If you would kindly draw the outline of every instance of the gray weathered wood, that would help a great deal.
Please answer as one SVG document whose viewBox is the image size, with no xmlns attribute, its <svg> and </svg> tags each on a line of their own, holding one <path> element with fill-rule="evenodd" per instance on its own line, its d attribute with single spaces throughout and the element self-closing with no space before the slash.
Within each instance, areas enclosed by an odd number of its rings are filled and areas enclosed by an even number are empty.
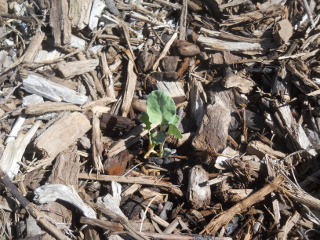
<svg viewBox="0 0 320 240">
<path fill-rule="evenodd" d="M 210 204 L 211 196 L 211 191 L 210 187 L 205 184 L 208 180 L 209 178 L 208 173 L 199 165 L 195 165 L 190 171 L 189 175 L 188 194 L 188 199 L 191 203 L 193 207 L 197 209 L 206 207 Z"/>
<path fill-rule="evenodd" d="M 86 103 L 88 97 L 68 88 L 53 82 L 42 77 L 38 75 L 33 74 L 29 74 L 27 78 L 23 79 L 23 87 L 26 91 L 46 98 L 56 102 L 60 102 L 63 101 L 81 105 L 85 103 Z"/>
</svg>

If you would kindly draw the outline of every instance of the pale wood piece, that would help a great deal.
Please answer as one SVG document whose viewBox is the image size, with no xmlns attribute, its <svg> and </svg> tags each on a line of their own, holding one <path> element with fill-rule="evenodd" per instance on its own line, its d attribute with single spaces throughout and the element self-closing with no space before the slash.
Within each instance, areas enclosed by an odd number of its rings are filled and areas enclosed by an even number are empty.
<svg viewBox="0 0 320 240">
<path fill-rule="evenodd" d="M 150 23 L 152 25 L 165 27 L 169 27 L 170 26 L 166 24 L 162 22 L 161 22 L 156 19 L 149 16 L 146 16 L 136 12 L 132 12 L 131 11 L 130 16 L 133 18 L 143 21 L 147 23 Z"/>
<path fill-rule="evenodd" d="M 204 28 L 201 27 L 199 31 L 200 33 L 205 34 L 212 37 L 225 39 L 228 40 L 246 42 L 250 42 L 255 43 L 260 42 L 263 40 L 258 38 L 254 38 L 244 37 L 239 35 L 235 35 L 231 33 L 222 31 L 212 30 L 211 30 Z"/>
<path fill-rule="evenodd" d="M 206 207 L 210 204 L 211 196 L 211 191 L 210 186 L 206 185 L 206 181 L 207 182 L 209 178 L 208 173 L 200 166 L 202 165 L 196 165 L 191 169 L 189 174 L 188 191 L 188 199 L 191 203 L 194 209 L 204 208 Z"/>
<path fill-rule="evenodd" d="M 168 188 L 174 193 L 180 196 L 184 195 L 183 194 L 181 190 L 177 187 L 167 182 L 159 181 L 159 179 L 154 177 L 153 178 L 141 177 L 120 176 L 97 174 L 96 174 L 79 173 L 78 178 L 83 179 L 87 179 L 99 181 L 114 181 L 119 182 L 136 184 L 147 185 L 151 185 Z"/>
<path fill-rule="evenodd" d="M 296 226 L 298 222 L 301 218 L 301 215 L 297 212 L 295 212 L 293 216 L 290 216 L 290 217 L 286 222 L 284 226 L 279 230 L 277 237 L 277 239 L 282 240 L 287 240 L 288 238 L 288 234 L 294 226 Z"/>
<path fill-rule="evenodd" d="M 15 140 L 11 141 L 9 141 L 3 153 L 2 157 L 0 161 L 0 168 L 12 179 L 15 177 L 19 170 L 22 157 L 25 151 L 27 146 L 30 142 L 32 138 L 40 126 L 41 125 L 41 121 L 37 121 L 29 131 L 25 134 L 21 133 Z"/>
<path fill-rule="evenodd" d="M 27 106 L 26 109 L 25 113 L 29 115 L 41 115 L 47 113 L 53 112 L 68 111 L 82 111 L 82 108 L 76 105 L 69 103 L 59 102 L 61 103 L 52 102 L 48 101 L 46 102 L 41 103 L 37 104 L 32 104 Z"/>
<path fill-rule="evenodd" d="M 92 71 L 98 66 L 99 62 L 99 60 L 95 59 L 89 59 L 91 60 L 86 60 L 67 62 L 62 62 L 57 65 L 58 69 L 62 74 L 65 78 L 71 77 L 77 75 L 81 75 L 88 72 Z"/>
<path fill-rule="evenodd" d="M 293 116 L 290 107 L 288 106 L 290 105 L 277 103 L 277 113 L 278 113 L 280 117 L 279 119 L 282 124 L 285 131 L 288 135 L 293 144 L 296 149 L 307 149 L 312 148 L 312 145 L 307 136 L 304 130 L 301 125 L 297 122 Z M 312 156 L 316 156 L 317 154 L 315 150 L 312 149 L 307 152 Z"/>
<path fill-rule="evenodd" d="M 42 97 L 38 95 L 34 94 L 33 94 L 23 97 L 23 102 L 22 106 L 34 105 L 43 103 L 44 101 Z"/>
<path fill-rule="evenodd" d="M 111 35 L 109 34 L 99 34 L 98 33 L 97 38 L 101 39 L 105 39 L 110 41 L 120 43 L 122 39 L 118 36 Z M 143 40 L 136 38 L 130 38 L 130 40 L 131 44 L 136 45 L 138 45 L 144 42 Z"/>
<path fill-rule="evenodd" d="M 204 234 L 204 233 L 213 235 L 217 233 L 218 230 L 222 227 L 226 225 L 233 219 L 236 214 L 240 214 L 242 213 L 253 205 L 261 201 L 269 194 L 279 188 L 283 180 L 280 176 L 278 176 L 270 183 L 261 189 L 235 205 L 229 209 L 219 214 L 218 217 L 212 219 L 210 222 L 204 229 L 200 234 Z"/>
<path fill-rule="evenodd" d="M 109 98 L 111 97 L 103 97 L 105 98 L 101 98 L 95 101 L 92 101 L 87 103 L 82 106 L 81 105 L 82 109 L 89 109 L 89 110 L 97 106 L 105 106 L 115 102 L 117 100 L 113 99 Z"/>
<path fill-rule="evenodd" d="M 105 96 L 105 92 L 101 82 L 100 81 L 95 72 L 92 68 L 91 70 L 85 73 L 84 73 L 88 78 L 92 77 L 94 82 L 94 86 L 100 94 L 101 96 Z M 81 61 L 88 61 L 83 54 L 84 53 L 80 53 L 79 52 L 78 57 Z M 94 59 L 96 61 L 98 61 L 98 64 L 96 66 L 99 64 L 99 61 L 98 59 Z M 92 61 L 92 66 L 97 63 L 94 63 Z M 90 59 L 90 60 L 94 60 L 92 59 Z"/>
<path fill-rule="evenodd" d="M 170 234 L 176 229 L 179 224 L 179 222 L 178 218 L 175 218 L 163 232 L 165 234 Z"/>
<path fill-rule="evenodd" d="M 132 103 L 132 107 L 137 110 L 143 112 L 147 112 L 147 105 L 146 100 L 141 99 L 137 99 L 133 98 Z"/>
<path fill-rule="evenodd" d="M 56 201 L 57 200 L 61 200 L 67 202 L 75 207 L 81 211 L 84 216 L 96 219 L 96 214 L 94 210 L 86 204 L 83 201 L 73 186 L 69 186 L 62 184 L 46 184 L 34 190 L 34 201 L 39 204 L 45 204 Z"/>
<path fill-rule="evenodd" d="M 201 35 L 197 38 L 197 42 L 203 47 L 204 47 L 204 50 L 225 51 L 236 52 L 251 55 L 260 54 L 265 52 L 269 50 L 274 47 L 271 43 L 269 44 L 258 43 L 244 42 L 236 42 L 226 41 L 214 38 L 205 37 Z"/>
<path fill-rule="evenodd" d="M 230 26 L 244 22 L 248 22 L 257 21 L 261 20 L 265 18 L 265 14 L 269 13 L 268 16 L 269 18 L 281 16 L 285 14 L 284 12 L 285 12 L 286 7 L 282 5 L 278 4 L 272 4 L 271 6 L 266 9 L 262 9 L 254 11 L 248 12 L 247 12 L 240 14 L 229 15 L 227 20 L 223 21 L 225 22 L 220 25 L 223 26 Z"/>
<path fill-rule="evenodd" d="M 98 204 L 102 204 L 107 209 L 120 216 L 124 219 L 128 220 L 128 219 L 125 215 L 120 208 L 122 185 L 114 181 L 112 181 L 111 184 L 112 191 L 112 195 L 110 194 L 108 194 L 103 197 L 99 197 L 97 201 Z"/>
<path fill-rule="evenodd" d="M 262 160 L 267 153 L 268 155 L 276 158 L 283 159 L 286 155 L 286 154 L 279 151 L 274 150 L 267 145 L 259 141 L 251 141 L 247 146 L 246 153 L 249 154 L 258 156 Z"/>
<path fill-rule="evenodd" d="M 68 47 L 74 48 L 78 49 L 83 50 L 86 48 L 86 41 L 83 39 L 73 35 L 71 35 L 71 38 L 70 43 Z M 91 51 L 91 48 L 90 49 Z"/>
<path fill-rule="evenodd" d="M 83 136 L 91 127 L 89 120 L 81 113 L 74 112 L 60 119 L 56 122 L 43 133 L 35 140 L 35 145 L 38 150 L 42 152 L 45 161 L 49 163 L 61 152 L 65 150 L 79 138 Z"/>
<path fill-rule="evenodd" d="M 230 237 L 220 237 L 218 238 L 214 235 L 207 236 L 197 235 L 191 234 L 193 235 L 188 235 L 182 234 L 184 235 L 173 234 L 155 233 L 148 232 L 144 232 L 144 234 L 155 239 L 170 240 L 192 240 L 196 239 L 201 240 L 210 239 L 223 240 L 232 240 L 232 238 Z"/>
<path fill-rule="evenodd" d="M 40 63 L 44 61 L 52 61 L 56 60 L 62 56 L 63 56 L 59 51 L 55 50 L 49 52 L 45 50 L 38 50 L 34 58 L 33 62 L 36 63 Z"/>
<path fill-rule="evenodd" d="M 219 7 L 220 11 L 221 11 L 226 8 L 230 7 L 234 7 L 245 3 L 249 3 L 252 1 L 250 0 L 234 0 L 232 1 L 224 4 L 220 4 Z"/>
<path fill-rule="evenodd" d="M 106 0 L 105 3 L 106 1 L 106 6 L 108 11 L 114 15 L 117 16 L 121 15 L 120 14 L 120 13 L 118 9 L 114 0 Z"/>
<path fill-rule="evenodd" d="M 32 93 L 36 94 L 49 99 L 56 102 L 60 102 L 63 101 L 81 105 L 85 103 L 86 102 L 88 97 L 79 93 L 75 91 L 58 84 L 55 83 L 40 76 L 34 74 L 30 74 L 27 78 L 23 79 L 23 86 L 26 91 Z"/>
<path fill-rule="evenodd" d="M 138 190 L 140 189 L 142 185 L 138 184 L 133 184 L 121 193 L 121 196 L 124 197 L 132 195 Z"/>
<path fill-rule="evenodd" d="M 27 237 L 29 236 L 33 236 L 46 234 L 40 227 L 39 225 L 38 227 L 36 220 L 32 217 L 30 216 L 26 219 L 25 224 L 26 222 L 26 227 Z M 51 236 L 47 234 L 46 237 L 50 240 L 53 238 L 49 237 Z"/>
<path fill-rule="evenodd" d="M 182 7 L 179 3 L 172 3 L 168 1 L 162 0 L 154 0 L 154 2 L 156 2 L 160 4 L 161 5 L 173 8 L 174 10 L 179 9 L 183 8 Z"/>
<path fill-rule="evenodd" d="M 45 33 L 43 32 L 37 32 L 35 36 L 34 36 L 30 42 L 30 43 L 25 53 L 24 58 L 24 62 L 28 63 L 32 63 L 37 53 L 37 52 L 41 46 L 43 40 L 45 36 Z"/>
<path fill-rule="evenodd" d="M 146 201 L 150 203 L 152 200 L 152 203 L 157 204 L 164 203 L 164 195 L 158 192 L 151 190 L 147 188 L 143 188 L 139 190 L 139 192 Z"/>
<path fill-rule="evenodd" d="M 100 125 L 99 114 L 94 112 L 93 114 L 92 129 L 92 150 L 93 164 L 96 170 L 100 172 L 103 171 L 103 166 L 102 161 L 103 157 L 102 154 L 104 150 L 104 145 L 101 139 L 101 132 Z"/>
<path fill-rule="evenodd" d="M 320 211 L 320 201 L 319 199 L 314 197 L 300 188 L 301 187 L 296 186 L 291 180 L 287 178 L 287 179 L 290 184 L 290 187 L 289 185 L 285 186 L 282 186 L 281 189 L 284 192 L 291 198 L 298 202 L 307 206 L 318 211 Z"/>
<path fill-rule="evenodd" d="M 234 74 L 231 69 L 227 69 L 226 71 L 226 75 L 222 81 L 222 85 L 226 88 L 234 88 L 240 92 L 245 94 L 250 93 L 253 88 L 256 84 L 250 79 L 245 78 L 241 76 Z"/>
<path fill-rule="evenodd" d="M 7 0 L 0 0 L 0 14 L 4 14 L 8 13 L 8 4 Z"/>
<path fill-rule="evenodd" d="M 89 25 L 90 30 L 95 31 L 97 29 L 98 25 L 99 18 L 101 17 L 103 11 L 106 6 L 105 2 L 101 0 L 93 0 L 93 4 L 91 8 L 91 14 L 90 12 L 89 22 L 88 27 Z"/>
<path fill-rule="evenodd" d="M 134 60 L 136 57 L 133 51 L 130 40 L 130 35 L 129 28 L 127 24 L 128 23 L 122 22 L 121 24 L 121 28 L 122 28 L 126 43 L 127 43 L 131 56 L 130 60 L 131 59 L 134 63 Z"/>
<path fill-rule="evenodd" d="M 105 52 L 102 52 L 100 55 L 101 62 L 103 74 L 104 74 L 106 93 L 107 97 L 109 97 L 112 99 L 116 99 L 114 87 L 114 82 L 113 78 L 112 73 L 108 65 L 106 56 Z"/>
<path fill-rule="evenodd" d="M 52 30 L 54 38 L 55 45 L 60 46 L 65 45 L 70 43 L 71 37 L 71 23 L 68 14 L 69 8 L 68 1 L 66 0 L 61 0 L 57 1 L 53 1 L 51 4 L 50 15 L 50 25 L 52 28 Z"/>
<path fill-rule="evenodd" d="M 132 101 L 135 89 L 137 79 L 137 75 L 134 72 L 134 64 L 130 59 L 128 62 L 127 77 L 126 86 L 121 108 L 123 118 L 124 117 L 126 117 L 128 115 Z"/>
<path fill-rule="evenodd" d="M 76 30 L 81 30 L 85 28 L 88 24 L 89 20 L 90 12 L 92 5 L 92 0 L 70 0 L 69 17 L 71 19 L 71 23 L 72 27 L 78 29 Z"/>
<path fill-rule="evenodd" d="M 217 157 L 216 162 L 215 160 L 215 165 L 214 165 L 217 169 L 221 170 L 225 170 L 230 165 L 226 163 L 226 160 L 231 159 L 237 156 L 239 156 L 239 152 L 232 149 L 233 148 L 227 147 L 223 150 L 223 151 L 221 155 Z"/>
<path fill-rule="evenodd" d="M 293 28 L 289 20 L 287 19 L 283 19 L 276 24 L 276 29 L 274 30 L 273 37 L 274 39 L 277 43 L 280 46 L 287 43 L 291 37 L 293 33 Z"/>
<path fill-rule="evenodd" d="M 152 86 L 154 90 L 161 90 L 167 93 L 169 97 L 171 97 L 174 101 L 177 104 L 182 103 L 186 98 L 183 88 L 183 83 L 177 82 L 157 81 L 157 83 Z"/>
<path fill-rule="evenodd" d="M 22 126 L 25 121 L 26 117 L 26 114 L 23 112 L 22 112 L 15 122 L 7 138 L 6 137 L 5 145 L 9 144 L 8 143 L 8 142 L 12 141 L 17 138 L 18 133 L 20 130 Z"/>
</svg>

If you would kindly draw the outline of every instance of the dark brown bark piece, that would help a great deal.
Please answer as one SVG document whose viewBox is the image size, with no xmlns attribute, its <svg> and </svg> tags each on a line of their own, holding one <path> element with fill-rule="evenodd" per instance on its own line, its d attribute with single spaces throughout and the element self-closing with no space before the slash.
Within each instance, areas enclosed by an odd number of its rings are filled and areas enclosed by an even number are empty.
<svg viewBox="0 0 320 240">
<path fill-rule="evenodd" d="M 172 72 L 173 71 L 169 72 L 155 72 L 150 74 L 150 76 L 159 81 L 175 81 L 179 78 L 179 74 L 176 72 Z"/>
<path fill-rule="evenodd" d="M 180 58 L 177 56 L 167 56 L 162 59 L 161 64 L 165 72 L 175 72 L 177 70 L 178 62 Z"/>
<path fill-rule="evenodd" d="M 207 149 L 211 149 L 216 152 L 225 149 L 228 136 L 228 130 L 231 120 L 231 112 L 229 108 L 227 108 L 220 98 L 217 98 L 215 104 L 209 104 L 207 107 L 199 128 L 196 135 L 192 142 L 194 148 L 199 151 L 203 151 Z"/>
<path fill-rule="evenodd" d="M 146 72 L 150 70 L 153 66 L 159 54 L 159 52 L 152 48 L 153 49 L 147 50 L 145 50 L 140 53 L 137 58 L 136 63 L 138 70 L 142 72 Z"/>
<path fill-rule="evenodd" d="M 121 135 L 123 135 L 127 133 L 136 125 L 135 122 L 125 117 L 122 117 L 117 115 L 113 115 L 108 113 L 104 113 L 101 118 L 100 125 L 101 129 L 104 130 L 105 134 L 110 137 L 117 137 Z"/>
<path fill-rule="evenodd" d="M 128 162 L 135 156 L 131 154 L 130 154 L 128 150 L 125 150 L 118 154 L 113 157 L 108 158 L 105 162 L 104 165 L 104 170 L 110 175 L 123 175 L 125 172 L 126 171 Z"/>
<path fill-rule="evenodd" d="M 198 54 L 200 54 L 200 50 L 198 46 L 192 43 L 185 41 L 180 40 L 182 41 L 176 41 L 178 51 L 181 56 L 189 57 L 194 56 Z"/>
</svg>

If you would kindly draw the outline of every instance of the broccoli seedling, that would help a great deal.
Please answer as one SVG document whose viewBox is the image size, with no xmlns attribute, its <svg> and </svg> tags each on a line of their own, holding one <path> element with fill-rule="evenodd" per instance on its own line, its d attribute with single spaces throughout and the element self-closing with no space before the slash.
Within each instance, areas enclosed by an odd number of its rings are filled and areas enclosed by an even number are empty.
<svg viewBox="0 0 320 240">
<path fill-rule="evenodd" d="M 164 148 L 165 141 L 167 136 L 172 135 L 180 139 L 182 138 L 181 133 L 176 124 L 179 122 L 179 117 L 176 113 L 175 103 L 174 103 L 173 99 L 168 96 L 163 90 L 157 90 L 152 92 L 148 95 L 147 102 L 147 112 L 143 112 L 140 119 L 145 125 L 144 129 L 148 130 L 149 142 L 148 152 L 144 156 L 144 158 L 148 158 L 151 153 L 153 153 L 161 157 L 170 155 L 172 149 Z M 151 124 L 159 124 L 158 128 L 153 132 L 151 132 Z M 154 148 L 159 145 L 159 149 L 157 152 Z"/>
</svg>

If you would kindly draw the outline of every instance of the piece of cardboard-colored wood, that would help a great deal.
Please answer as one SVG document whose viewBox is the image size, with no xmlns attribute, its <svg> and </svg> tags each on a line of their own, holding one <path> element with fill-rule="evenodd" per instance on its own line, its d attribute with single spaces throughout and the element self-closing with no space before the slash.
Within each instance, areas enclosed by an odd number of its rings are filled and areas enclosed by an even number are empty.
<svg viewBox="0 0 320 240">
<path fill-rule="evenodd" d="M 61 152 L 65 150 L 79 138 L 83 136 L 91 127 L 89 120 L 82 114 L 77 112 L 74 112 L 62 118 L 56 122 L 35 140 L 35 146 L 43 155 L 48 161 L 52 160 Z"/>
<path fill-rule="evenodd" d="M 94 70 L 99 63 L 99 60 L 95 59 L 91 59 L 89 60 L 85 60 L 69 62 L 62 62 L 57 65 L 58 69 L 65 78 L 66 78 L 77 75 L 81 75 L 83 74 L 91 71 Z"/>
</svg>

